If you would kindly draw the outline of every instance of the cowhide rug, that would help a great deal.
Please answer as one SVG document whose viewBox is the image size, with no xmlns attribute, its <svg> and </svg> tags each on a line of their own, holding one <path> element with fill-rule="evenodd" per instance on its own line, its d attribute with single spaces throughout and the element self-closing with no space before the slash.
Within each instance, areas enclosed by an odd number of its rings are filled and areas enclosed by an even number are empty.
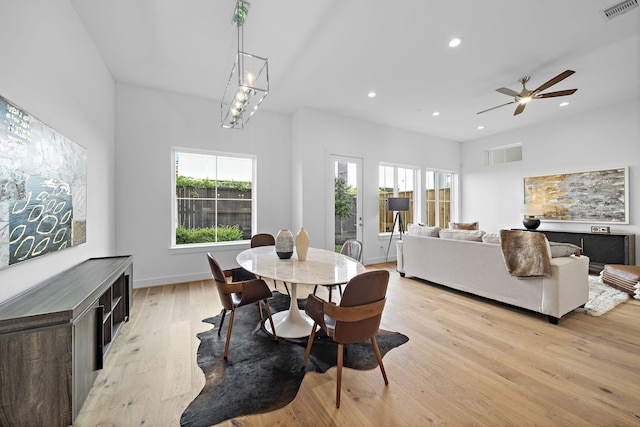
<svg viewBox="0 0 640 427">
<path fill-rule="evenodd" d="M 197 355 L 197 362 L 205 374 L 205 387 L 186 409 L 181 418 L 181 426 L 209 426 L 239 416 L 267 412 L 284 407 L 295 398 L 306 371 L 325 372 L 337 363 L 337 345 L 322 332 L 318 331 L 306 369 L 301 369 L 308 337 L 293 339 L 280 338 L 275 342 L 265 330 L 255 305 L 240 308 L 236 313 L 227 362 L 223 358 L 228 318 L 227 314 L 221 335 L 217 336 L 220 315 L 202 321 L 215 325 L 212 329 L 197 335 L 201 341 Z M 367 371 L 378 367 L 371 341 L 349 345 L 344 354 L 344 366 Z M 380 330 L 376 338 L 383 357 L 390 350 L 407 342 L 409 338 L 399 333 Z M 276 291 L 269 303 L 273 313 L 289 308 L 289 297 Z M 305 300 L 298 300 L 299 308 L 304 309 Z"/>
</svg>

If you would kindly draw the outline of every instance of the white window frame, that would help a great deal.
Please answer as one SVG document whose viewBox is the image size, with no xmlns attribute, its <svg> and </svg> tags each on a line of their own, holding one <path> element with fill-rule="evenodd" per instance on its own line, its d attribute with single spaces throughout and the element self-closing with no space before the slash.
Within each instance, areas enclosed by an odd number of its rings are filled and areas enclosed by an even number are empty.
<svg viewBox="0 0 640 427">
<path fill-rule="evenodd" d="M 439 177 L 440 174 L 451 174 L 450 207 L 450 221 L 457 222 L 458 214 L 458 199 L 459 173 L 450 170 L 432 169 L 430 168 L 425 170 L 424 187 L 424 202 L 421 204 L 420 209 L 423 214 L 425 224 L 427 220 L 426 202 L 427 180 L 429 174 L 433 173 L 435 180 L 435 208 L 436 212 L 439 212 L 440 202 L 439 191 L 436 191 L 440 188 Z M 432 225 L 444 228 L 448 228 L 448 224 L 440 224 L 440 216 L 436 214 L 435 217 L 435 224 Z"/>
<path fill-rule="evenodd" d="M 170 235 L 170 245 L 169 249 L 173 251 L 192 252 L 199 252 L 205 249 L 227 247 L 231 248 L 237 246 L 246 247 L 250 244 L 250 240 L 243 239 L 243 240 L 220 242 L 212 242 L 188 244 L 176 244 L 176 230 L 178 226 L 177 198 L 176 193 L 176 153 L 183 153 L 194 154 L 206 156 L 225 157 L 244 159 L 250 159 L 252 162 L 251 195 L 251 227 L 254 232 L 257 228 L 257 158 L 255 155 L 196 149 L 183 147 L 171 147 L 171 210 Z"/>
<path fill-rule="evenodd" d="M 413 170 L 413 210 L 412 214 L 415 222 L 419 221 L 421 209 L 419 207 L 422 203 L 421 178 L 421 167 L 407 165 L 384 162 L 379 162 L 378 173 L 380 175 L 380 167 L 393 167 L 393 196 L 398 197 L 399 190 L 398 181 L 398 168 Z M 386 236 L 399 231 L 396 224 L 396 229 L 388 232 L 381 232 L 378 226 L 378 234 L 381 236 Z M 405 232 L 407 231 L 407 226 L 410 224 L 404 224 Z M 380 218 L 378 218 L 378 224 L 380 224 Z M 380 176 L 378 178 L 380 181 Z"/>
</svg>

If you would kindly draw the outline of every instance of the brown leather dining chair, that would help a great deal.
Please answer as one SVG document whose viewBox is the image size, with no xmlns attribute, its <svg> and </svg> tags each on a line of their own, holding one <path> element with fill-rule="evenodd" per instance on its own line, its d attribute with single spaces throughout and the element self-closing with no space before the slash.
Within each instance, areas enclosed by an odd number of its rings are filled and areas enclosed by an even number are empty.
<svg viewBox="0 0 640 427">
<path fill-rule="evenodd" d="M 228 282 L 227 278 L 232 277 L 232 270 L 222 270 L 219 264 L 212 254 L 208 253 L 207 255 L 210 267 L 216 286 L 222 305 L 221 319 L 218 331 L 219 337 L 225 318 L 226 312 L 231 311 L 227 330 L 227 334 L 224 352 L 224 359 L 227 359 L 235 312 L 237 308 L 254 303 L 258 303 L 258 308 L 260 312 L 260 318 L 263 319 L 262 304 L 264 304 L 273 333 L 272 338 L 277 341 L 276 331 L 267 299 L 272 297 L 272 293 L 264 280 L 259 279 L 237 282 Z"/>
<path fill-rule="evenodd" d="M 273 235 L 266 233 L 259 233 L 252 236 L 250 244 L 250 248 L 265 246 L 275 246 L 275 239 Z M 283 283 L 288 296 L 289 294 L 289 290 L 286 282 Z M 274 278 L 274 286 L 277 290 L 277 282 Z"/>
<path fill-rule="evenodd" d="M 343 346 L 360 342 L 370 339 L 386 386 L 388 382 L 381 355 L 375 336 L 379 329 L 382 313 L 386 299 L 386 294 L 389 278 L 389 272 L 385 270 L 376 270 L 363 273 L 354 277 L 347 283 L 339 307 L 314 295 L 308 295 L 305 311 L 314 321 L 309 338 L 302 366 L 306 366 L 312 347 L 318 325 L 333 341 L 338 342 L 337 359 L 336 409 L 340 407 L 340 400 L 343 360 Z"/>
<path fill-rule="evenodd" d="M 362 253 L 362 244 L 359 240 L 351 239 L 346 241 L 345 241 L 341 248 L 340 253 L 354 259 L 359 262 L 361 261 Z M 322 285 L 328 288 L 329 293 L 329 297 L 328 301 L 331 302 L 332 300 L 332 291 L 334 287 L 338 288 L 340 296 L 342 297 L 342 285 Z M 313 295 L 316 295 L 318 285 L 314 285 Z"/>
</svg>

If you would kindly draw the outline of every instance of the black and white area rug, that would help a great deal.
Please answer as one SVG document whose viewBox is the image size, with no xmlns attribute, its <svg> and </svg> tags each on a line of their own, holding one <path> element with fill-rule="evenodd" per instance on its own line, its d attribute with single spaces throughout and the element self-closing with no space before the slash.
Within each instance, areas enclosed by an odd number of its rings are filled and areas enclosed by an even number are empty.
<svg viewBox="0 0 640 427">
<path fill-rule="evenodd" d="M 205 385 L 202 391 L 188 406 L 181 417 L 181 426 L 209 426 L 235 417 L 272 411 L 284 407 L 294 399 L 306 372 L 325 372 L 337 363 L 337 345 L 321 331 L 317 333 L 310 357 L 305 370 L 302 365 L 308 337 L 293 339 L 280 338 L 275 342 L 264 329 L 256 306 L 247 306 L 238 310 L 235 317 L 227 362 L 223 357 L 228 317 L 225 321 L 221 335 L 216 334 L 220 315 L 202 321 L 215 325 L 212 329 L 197 335 L 201 341 L 197 355 L 197 362 L 205 375 Z M 364 370 L 378 368 L 371 341 L 350 345 L 345 349 L 344 367 Z M 382 355 L 408 341 L 408 337 L 399 333 L 380 330 L 376 337 Z M 269 303 L 274 313 L 288 308 L 290 299 L 276 291 Z M 298 300 L 299 308 L 304 309 L 305 300 Z"/>
</svg>

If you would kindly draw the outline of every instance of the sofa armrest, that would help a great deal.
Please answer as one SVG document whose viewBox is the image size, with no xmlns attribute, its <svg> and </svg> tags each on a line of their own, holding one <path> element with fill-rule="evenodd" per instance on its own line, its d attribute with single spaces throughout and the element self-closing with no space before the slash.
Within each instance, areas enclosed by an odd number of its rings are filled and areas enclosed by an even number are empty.
<svg viewBox="0 0 640 427">
<path fill-rule="evenodd" d="M 543 295 L 541 313 L 558 318 L 567 313 L 584 304 L 588 301 L 589 293 L 588 277 L 589 265 L 589 258 L 583 255 L 578 257 L 574 256 L 557 258 L 552 258 L 552 272 L 551 276 L 543 281 Z"/>
</svg>

